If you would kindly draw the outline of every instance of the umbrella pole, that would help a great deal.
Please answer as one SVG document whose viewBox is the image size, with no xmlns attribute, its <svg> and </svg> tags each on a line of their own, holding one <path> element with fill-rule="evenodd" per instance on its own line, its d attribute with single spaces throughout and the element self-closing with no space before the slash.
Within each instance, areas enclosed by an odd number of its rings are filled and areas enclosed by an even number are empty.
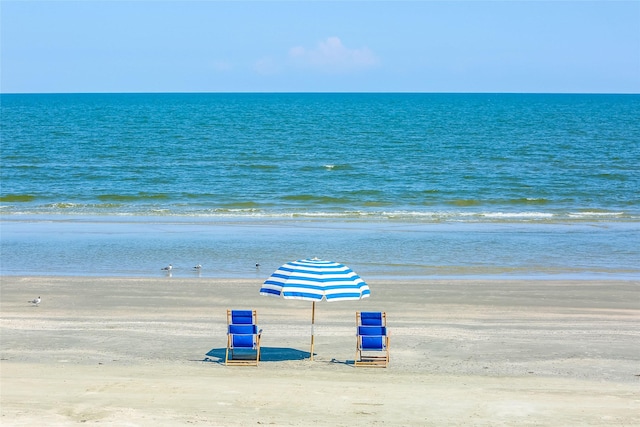
<svg viewBox="0 0 640 427">
<path fill-rule="evenodd" d="M 315 313 L 315 301 L 313 301 L 312 304 L 312 312 L 311 333 L 311 341 L 310 360 L 313 361 L 314 359 L 314 333 Z"/>
</svg>

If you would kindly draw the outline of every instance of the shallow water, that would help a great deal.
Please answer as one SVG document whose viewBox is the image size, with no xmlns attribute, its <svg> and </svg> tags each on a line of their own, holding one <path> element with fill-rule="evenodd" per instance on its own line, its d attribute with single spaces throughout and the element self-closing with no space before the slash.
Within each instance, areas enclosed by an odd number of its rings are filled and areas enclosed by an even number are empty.
<svg viewBox="0 0 640 427">
<path fill-rule="evenodd" d="M 174 276 L 237 277 L 263 279 L 285 262 L 314 256 L 347 264 L 364 278 L 383 277 L 490 277 L 621 278 L 640 279 L 639 249 L 632 243 L 640 241 L 640 224 L 619 223 L 549 224 L 481 224 L 474 223 L 429 224 L 351 221 L 341 222 L 318 220 L 220 220 L 184 218 L 159 219 L 142 217 L 117 219 L 89 217 L 43 218 L 6 220 L 2 222 L 2 275 L 42 274 L 71 275 L 162 276 L 161 267 L 172 263 Z M 191 268 L 198 264 L 204 266 L 199 272 Z"/>
</svg>

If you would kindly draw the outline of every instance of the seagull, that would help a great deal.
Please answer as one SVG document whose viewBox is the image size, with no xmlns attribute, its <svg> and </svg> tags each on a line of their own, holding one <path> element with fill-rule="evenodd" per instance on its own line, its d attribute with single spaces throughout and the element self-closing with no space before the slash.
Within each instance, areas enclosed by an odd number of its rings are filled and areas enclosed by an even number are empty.
<svg viewBox="0 0 640 427">
<path fill-rule="evenodd" d="M 39 295 L 38 297 L 32 300 L 28 301 L 28 303 L 31 303 L 36 305 L 34 306 L 39 306 L 40 301 L 41 303 L 41 298 Z"/>
<path fill-rule="evenodd" d="M 199 270 L 203 267 L 199 264 L 195 266 L 194 265 L 193 269 L 198 270 Z"/>
<path fill-rule="evenodd" d="M 261 264 L 257 263 L 255 265 L 257 270 L 260 266 L 260 265 Z"/>
<path fill-rule="evenodd" d="M 167 271 L 171 271 L 172 269 L 172 265 L 170 264 L 166 267 L 164 267 L 160 270 Z"/>
</svg>

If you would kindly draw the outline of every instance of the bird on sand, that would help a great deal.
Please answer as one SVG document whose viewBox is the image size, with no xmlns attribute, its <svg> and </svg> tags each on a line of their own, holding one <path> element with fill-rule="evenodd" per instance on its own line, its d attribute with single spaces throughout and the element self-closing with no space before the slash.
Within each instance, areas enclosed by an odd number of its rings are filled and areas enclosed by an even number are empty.
<svg viewBox="0 0 640 427">
<path fill-rule="evenodd" d="M 28 301 L 28 303 L 35 304 L 35 306 L 39 306 L 40 301 L 41 303 L 41 298 L 39 295 L 38 297 L 32 300 Z"/>
<path fill-rule="evenodd" d="M 170 264 L 166 267 L 164 267 L 160 270 L 167 271 L 171 271 L 172 269 L 172 265 Z"/>
</svg>

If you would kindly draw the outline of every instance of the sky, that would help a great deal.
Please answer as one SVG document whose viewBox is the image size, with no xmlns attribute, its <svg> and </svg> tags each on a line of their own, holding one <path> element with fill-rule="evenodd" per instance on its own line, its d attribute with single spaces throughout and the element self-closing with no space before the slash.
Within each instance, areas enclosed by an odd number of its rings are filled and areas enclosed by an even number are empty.
<svg viewBox="0 0 640 427">
<path fill-rule="evenodd" d="M 443 92 L 640 93 L 640 1 L 348 1 L 149 1 L 28 1 L 0 0 L 0 93 L 162 92 Z"/>
</svg>

